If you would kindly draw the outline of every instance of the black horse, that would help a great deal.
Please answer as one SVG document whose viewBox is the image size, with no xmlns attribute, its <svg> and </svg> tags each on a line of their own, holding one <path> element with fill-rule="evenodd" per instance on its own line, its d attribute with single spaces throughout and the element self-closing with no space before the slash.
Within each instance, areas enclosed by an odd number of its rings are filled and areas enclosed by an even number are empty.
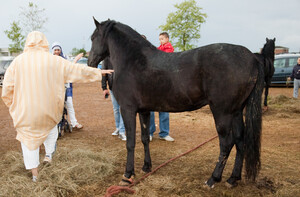
<svg viewBox="0 0 300 197">
<path fill-rule="evenodd" d="M 266 107 L 268 106 L 267 101 L 268 94 L 271 81 L 272 78 L 275 70 L 274 65 L 274 58 L 275 42 L 276 38 L 272 39 L 270 39 L 266 38 L 266 42 L 261 52 L 262 53 L 255 53 L 255 54 L 257 57 L 262 63 L 264 67 L 264 73 L 265 89 L 264 108 L 265 112 L 268 108 Z"/>
<path fill-rule="evenodd" d="M 206 183 L 209 187 L 213 187 L 215 183 L 221 181 L 222 173 L 231 150 L 235 144 L 237 150 L 235 162 L 231 177 L 227 181 L 232 187 L 240 180 L 244 157 L 245 157 L 246 173 L 247 178 L 255 180 L 260 168 L 261 111 L 261 99 L 263 88 L 263 68 L 254 54 L 244 47 L 230 44 L 214 44 L 183 52 L 175 53 L 167 53 L 160 51 L 129 26 L 110 20 L 100 23 L 94 19 L 96 28 L 91 37 L 92 45 L 88 61 L 89 66 L 96 67 L 100 61 L 109 56 L 114 69 L 113 90 L 115 96 L 121 107 L 121 111 L 127 134 L 127 157 L 126 170 L 122 180 L 128 183 L 135 174 L 134 167 L 134 152 L 136 140 L 136 116 L 139 112 L 141 131 L 141 139 L 144 146 L 145 156 L 144 160 L 143 171 L 150 172 L 152 167 L 149 146 L 149 129 L 150 111 L 179 112 L 196 110 L 208 104 L 212 112 L 219 137 L 220 151 L 219 159 L 212 175 Z M 243 117 L 243 110 L 246 106 L 245 123 Z"/>
</svg>

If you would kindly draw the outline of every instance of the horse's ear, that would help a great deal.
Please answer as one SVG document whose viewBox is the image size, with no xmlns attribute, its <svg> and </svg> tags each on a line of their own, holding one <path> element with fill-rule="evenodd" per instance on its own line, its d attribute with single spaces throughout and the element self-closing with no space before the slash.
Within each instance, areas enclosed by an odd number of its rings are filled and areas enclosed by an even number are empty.
<svg viewBox="0 0 300 197">
<path fill-rule="evenodd" d="M 267 37 L 266 39 L 267 43 L 269 40 Z"/>
<path fill-rule="evenodd" d="M 273 40 L 275 43 L 276 39 L 275 36 Z"/>
<path fill-rule="evenodd" d="M 97 28 L 101 25 L 100 24 L 93 16 L 94 22 Z"/>
</svg>

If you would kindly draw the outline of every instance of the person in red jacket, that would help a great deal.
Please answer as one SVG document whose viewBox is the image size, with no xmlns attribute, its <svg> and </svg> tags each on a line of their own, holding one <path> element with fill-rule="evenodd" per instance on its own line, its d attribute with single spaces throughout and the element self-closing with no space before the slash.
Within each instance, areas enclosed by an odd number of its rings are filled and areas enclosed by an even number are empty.
<svg viewBox="0 0 300 197">
<path fill-rule="evenodd" d="M 165 52 L 170 53 L 174 52 L 174 48 L 173 47 L 169 41 L 169 36 L 167 32 L 162 32 L 161 34 L 160 32 L 159 39 L 159 40 L 161 44 L 158 48 L 160 50 Z"/>
<path fill-rule="evenodd" d="M 162 140 L 169 141 L 171 142 L 175 140 L 170 136 L 169 135 L 169 113 L 167 112 L 159 112 L 159 128 L 160 126 L 159 138 Z M 169 41 L 169 36 L 167 32 L 162 32 L 161 34 L 160 32 L 159 39 L 161 44 L 158 48 L 159 50 L 169 53 L 175 52 L 173 47 Z M 155 123 L 155 119 L 154 112 L 151 112 L 150 117 L 150 141 L 152 141 L 153 135 L 156 129 Z"/>
</svg>

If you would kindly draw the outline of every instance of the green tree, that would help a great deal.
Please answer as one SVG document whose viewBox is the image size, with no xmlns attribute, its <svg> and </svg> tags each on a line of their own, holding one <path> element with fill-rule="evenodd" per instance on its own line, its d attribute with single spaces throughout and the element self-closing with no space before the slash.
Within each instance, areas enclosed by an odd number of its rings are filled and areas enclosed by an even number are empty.
<svg viewBox="0 0 300 197">
<path fill-rule="evenodd" d="M 202 8 L 198 7 L 195 0 L 187 0 L 179 4 L 175 4 L 174 6 L 178 10 L 169 14 L 167 18 L 166 24 L 158 27 L 163 31 L 167 31 L 169 34 L 172 41 L 173 46 L 181 51 L 188 50 L 197 47 L 191 43 L 197 41 L 200 37 L 200 30 L 201 24 L 205 22 L 205 18 L 207 18 L 206 14 L 201 12 Z"/>
<path fill-rule="evenodd" d="M 20 25 L 19 27 L 19 22 L 15 22 L 15 20 L 11 25 L 10 30 L 5 30 L 4 32 L 7 36 L 12 42 L 12 44 L 9 44 L 9 51 L 12 53 L 17 53 L 23 50 L 24 42 L 24 37 L 21 32 L 22 32 Z"/>
<path fill-rule="evenodd" d="M 44 8 L 40 9 L 37 5 L 31 2 L 29 2 L 28 7 L 21 7 L 20 18 L 21 16 L 21 24 L 23 28 L 25 35 L 33 31 L 45 31 L 44 25 L 48 20 L 48 19 L 44 14 L 45 9 Z"/>
<path fill-rule="evenodd" d="M 75 56 L 79 54 L 79 53 L 83 53 L 83 55 L 85 58 L 87 53 L 86 50 L 83 48 L 79 49 L 75 48 L 73 48 L 71 52 L 72 55 Z"/>
</svg>

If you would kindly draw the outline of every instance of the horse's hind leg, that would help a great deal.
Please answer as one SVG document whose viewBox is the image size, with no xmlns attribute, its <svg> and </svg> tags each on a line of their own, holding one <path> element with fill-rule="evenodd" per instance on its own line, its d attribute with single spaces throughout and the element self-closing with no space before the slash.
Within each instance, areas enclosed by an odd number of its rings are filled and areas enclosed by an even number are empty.
<svg viewBox="0 0 300 197">
<path fill-rule="evenodd" d="M 222 179 L 222 174 L 231 150 L 234 144 L 233 135 L 231 131 L 232 127 L 232 115 L 230 114 L 225 115 L 225 114 L 220 115 L 220 112 L 216 112 L 215 114 L 213 110 L 212 109 L 214 116 L 215 122 L 219 137 L 220 152 L 219 159 L 214 170 L 212 175 L 205 184 L 212 188 L 213 188 L 215 183 L 221 181 Z"/>
<path fill-rule="evenodd" d="M 129 179 L 133 176 L 131 175 L 135 175 L 134 168 L 134 152 L 136 140 L 136 112 L 131 111 L 127 110 L 123 110 L 121 107 L 121 112 L 122 116 L 125 126 L 127 141 L 126 139 L 127 157 L 126 170 L 124 176 Z"/>
<path fill-rule="evenodd" d="M 151 159 L 150 154 L 149 144 L 150 140 L 149 128 L 150 124 L 150 112 L 142 112 L 144 113 L 139 113 L 140 122 L 141 128 L 141 139 L 144 146 L 145 156 L 144 161 L 144 165 L 142 169 L 145 172 L 150 172 L 152 167 Z"/>
<path fill-rule="evenodd" d="M 232 125 L 233 131 L 234 139 L 236 147 L 236 155 L 234 167 L 232 173 L 230 177 L 227 181 L 227 186 L 232 187 L 237 186 L 237 181 L 241 180 L 241 174 L 243 165 L 244 153 L 244 127 L 243 116 L 242 111 L 236 115 L 234 116 L 233 121 L 233 127 Z"/>
</svg>

